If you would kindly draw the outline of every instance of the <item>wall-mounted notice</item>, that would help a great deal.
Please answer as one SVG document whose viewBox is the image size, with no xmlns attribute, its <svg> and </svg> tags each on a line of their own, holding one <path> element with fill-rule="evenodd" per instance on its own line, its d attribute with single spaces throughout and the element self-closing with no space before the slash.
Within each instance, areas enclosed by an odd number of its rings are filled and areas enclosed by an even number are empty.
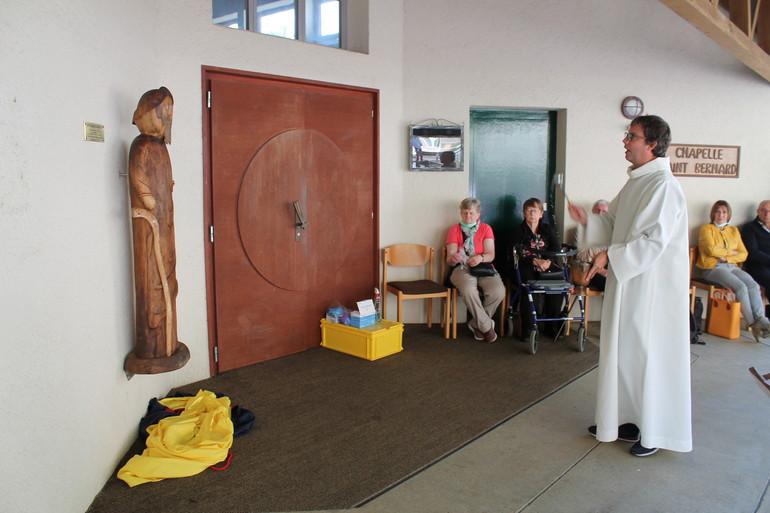
<svg viewBox="0 0 770 513">
<path fill-rule="evenodd" d="M 673 175 L 679 176 L 737 178 L 739 174 L 739 168 L 740 146 L 718 146 L 670 144 L 667 154 L 670 158 Z"/>
</svg>

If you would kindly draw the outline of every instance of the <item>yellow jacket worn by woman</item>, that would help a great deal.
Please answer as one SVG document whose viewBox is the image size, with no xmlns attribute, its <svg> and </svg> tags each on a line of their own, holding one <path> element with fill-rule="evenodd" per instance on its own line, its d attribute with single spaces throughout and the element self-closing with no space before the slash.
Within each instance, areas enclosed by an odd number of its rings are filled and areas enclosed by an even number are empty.
<svg viewBox="0 0 770 513">
<path fill-rule="evenodd" d="M 738 229 L 732 226 L 726 226 L 721 230 L 711 222 L 701 227 L 699 235 L 698 247 L 699 251 L 697 260 L 694 265 L 702 269 L 714 269 L 720 258 L 724 259 L 727 263 L 736 264 L 743 262 L 747 259 L 748 253 L 745 247 Z M 732 254 L 734 250 L 738 250 L 736 254 Z"/>
</svg>

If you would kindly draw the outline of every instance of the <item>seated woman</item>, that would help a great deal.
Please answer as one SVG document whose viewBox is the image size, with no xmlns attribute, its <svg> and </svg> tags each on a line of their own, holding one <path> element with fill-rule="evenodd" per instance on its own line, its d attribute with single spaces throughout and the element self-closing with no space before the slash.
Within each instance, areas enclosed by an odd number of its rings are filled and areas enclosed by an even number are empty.
<svg viewBox="0 0 770 513">
<path fill-rule="evenodd" d="M 452 226 L 449 230 L 446 241 L 447 262 L 451 267 L 448 278 L 451 283 L 458 291 L 471 313 L 472 317 L 467 323 L 476 340 L 483 340 L 493 343 L 497 338 L 492 317 L 505 295 L 505 287 L 499 275 L 490 264 L 495 259 L 495 245 L 492 227 L 480 221 L 481 209 L 481 202 L 474 198 L 465 198 L 460 205 L 460 223 Z M 489 267 L 488 276 L 475 276 L 482 267 Z"/>
<path fill-rule="evenodd" d="M 524 219 L 520 225 L 513 228 L 511 244 L 522 248 L 522 255 L 519 260 L 519 269 L 522 282 L 538 279 L 538 272 L 559 271 L 563 270 L 555 263 L 535 252 L 544 250 L 557 251 L 561 248 L 555 229 L 550 225 L 541 222 L 544 212 L 542 202 L 536 198 L 530 198 L 523 204 L 523 211 Z M 559 294 L 536 295 L 537 299 L 545 296 L 542 312 L 543 316 L 547 318 L 560 317 L 563 299 Z M 529 302 L 525 294 L 520 294 L 521 336 L 526 338 L 534 323 Z M 553 322 L 543 323 L 543 331 L 548 335 L 556 335 L 556 326 Z"/>
<path fill-rule="evenodd" d="M 748 254 L 737 228 L 728 225 L 732 214 L 729 204 L 722 199 L 712 205 L 710 216 L 711 222 L 701 227 L 699 235 L 698 250 L 698 257 L 695 263 L 694 273 L 705 279 L 731 289 L 741 304 L 741 312 L 749 324 L 751 331 L 757 342 L 761 342 L 766 330 L 770 329 L 770 322 L 764 315 L 764 307 L 759 286 L 751 276 L 736 265 L 746 260 Z"/>
</svg>

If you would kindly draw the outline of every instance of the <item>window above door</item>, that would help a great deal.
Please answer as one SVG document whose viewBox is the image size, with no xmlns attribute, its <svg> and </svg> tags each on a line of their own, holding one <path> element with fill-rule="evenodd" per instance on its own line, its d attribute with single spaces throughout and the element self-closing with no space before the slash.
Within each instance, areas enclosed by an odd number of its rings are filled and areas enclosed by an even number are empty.
<svg viewBox="0 0 770 513">
<path fill-rule="evenodd" d="M 347 0 L 212 0 L 212 20 L 214 24 L 236 29 L 250 31 L 338 48 L 346 48 L 346 27 L 347 23 L 346 8 Z"/>
</svg>

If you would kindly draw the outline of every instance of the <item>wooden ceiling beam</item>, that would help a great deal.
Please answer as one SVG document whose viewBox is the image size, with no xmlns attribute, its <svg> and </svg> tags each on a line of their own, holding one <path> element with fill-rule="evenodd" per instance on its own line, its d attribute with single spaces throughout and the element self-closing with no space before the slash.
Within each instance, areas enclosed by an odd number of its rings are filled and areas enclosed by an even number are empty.
<svg viewBox="0 0 770 513">
<path fill-rule="evenodd" d="M 747 19 L 741 23 L 743 27 L 739 27 L 728 19 L 718 8 L 718 0 L 658 0 L 660 1 L 732 54 L 767 81 L 770 82 L 770 56 L 746 34 L 753 32 L 750 20 L 752 14 L 745 3 L 743 8 Z M 756 31 L 760 40 L 767 36 L 770 20 L 770 15 L 767 11 L 768 5 L 764 5 L 760 10 L 756 20 Z M 736 17 L 740 20 L 744 14 L 739 14 L 740 6 L 736 5 L 731 11 L 736 10 Z M 729 4 L 743 4 L 745 0 L 731 0 Z M 763 4 L 769 4 L 770 0 L 766 0 Z M 747 32 L 742 31 L 745 26 Z"/>
<path fill-rule="evenodd" d="M 770 0 L 765 0 L 760 3 L 756 19 L 756 38 L 758 46 L 766 52 L 770 51 Z"/>
</svg>

